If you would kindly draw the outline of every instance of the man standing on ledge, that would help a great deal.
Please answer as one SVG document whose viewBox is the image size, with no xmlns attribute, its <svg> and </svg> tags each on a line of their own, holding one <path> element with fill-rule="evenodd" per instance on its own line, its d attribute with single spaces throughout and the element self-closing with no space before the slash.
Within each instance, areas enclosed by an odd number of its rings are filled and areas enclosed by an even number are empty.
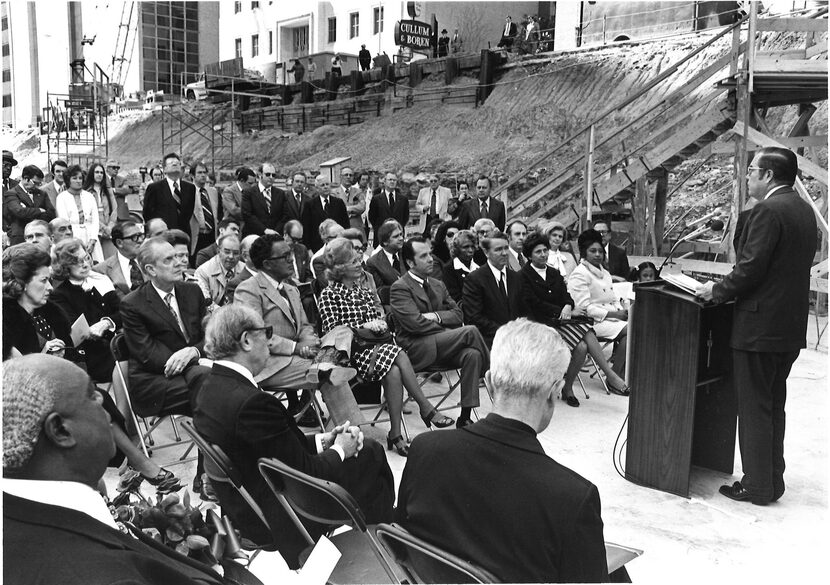
<svg viewBox="0 0 830 585">
<path fill-rule="evenodd" d="M 812 209 L 793 189 L 798 170 L 796 155 L 788 149 L 770 147 L 759 150 L 748 168 L 748 194 L 759 201 L 747 218 L 736 248 L 737 262 L 732 272 L 717 284 L 709 282 L 699 288 L 697 296 L 719 303 L 735 299 L 731 345 L 733 349 L 733 377 L 738 400 L 739 442 L 744 475 L 741 481 L 720 488 L 719 492 L 730 499 L 764 505 L 778 500 L 785 491 L 783 476 L 785 465 L 783 453 L 785 425 L 786 380 L 801 348 L 806 347 L 806 333 L 809 305 L 810 272 L 817 242 L 816 221 Z"/>
</svg>

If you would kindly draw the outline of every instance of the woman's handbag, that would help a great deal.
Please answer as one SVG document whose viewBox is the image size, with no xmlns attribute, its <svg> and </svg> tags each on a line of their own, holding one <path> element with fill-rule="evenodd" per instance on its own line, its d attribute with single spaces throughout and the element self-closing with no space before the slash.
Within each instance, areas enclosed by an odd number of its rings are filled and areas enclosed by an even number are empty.
<svg viewBox="0 0 830 585">
<path fill-rule="evenodd" d="M 374 372 L 375 364 L 380 345 L 393 342 L 393 338 L 391 333 L 388 329 L 383 332 L 376 332 L 364 327 L 352 327 L 353 334 L 352 347 L 353 354 L 368 350 L 372 350 L 368 367 L 368 376 Z"/>
</svg>

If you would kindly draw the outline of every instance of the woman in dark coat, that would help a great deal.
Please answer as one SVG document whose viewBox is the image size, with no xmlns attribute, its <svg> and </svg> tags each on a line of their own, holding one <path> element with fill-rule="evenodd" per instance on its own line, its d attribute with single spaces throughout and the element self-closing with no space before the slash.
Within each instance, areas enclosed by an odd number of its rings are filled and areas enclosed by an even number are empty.
<svg viewBox="0 0 830 585">
<path fill-rule="evenodd" d="M 449 294 L 458 305 L 462 305 L 463 282 L 467 275 L 479 267 L 473 259 L 476 249 L 476 238 L 470 230 L 461 230 L 455 236 L 452 243 L 452 257 L 443 267 L 443 280 Z"/>
<path fill-rule="evenodd" d="M 605 374 L 610 388 L 621 390 L 626 388 L 625 383 L 614 371 L 605 358 L 602 349 L 590 324 L 586 321 L 580 322 L 571 320 L 575 317 L 580 317 L 585 313 L 574 310 L 574 302 L 569 294 L 564 280 L 558 271 L 547 265 L 549 248 L 547 237 L 537 233 L 528 237 L 523 246 L 523 253 L 529 260 L 519 272 L 521 285 L 521 304 L 523 312 L 529 319 L 554 327 L 572 351 L 572 357 L 565 375 L 565 382 L 560 396 L 569 406 L 578 407 L 580 403 L 573 393 L 572 385 L 584 363 L 586 354 L 590 354 Z"/>
<path fill-rule="evenodd" d="M 3 299 L 3 360 L 37 352 L 47 353 L 73 361 L 81 367 L 86 367 L 86 355 L 84 351 L 73 347 L 70 322 L 61 308 L 49 300 L 53 290 L 50 280 L 50 269 L 51 259 L 49 254 L 34 244 L 21 244 L 4 250 L 2 265 Z M 152 462 L 131 440 L 125 432 L 125 421 L 108 392 L 101 392 L 105 409 L 111 418 L 113 438 L 119 451 L 111 462 L 112 466 L 120 465 L 124 455 L 136 472 L 137 484 L 143 478 L 155 486 L 162 493 L 177 490 L 181 488 L 175 475 Z"/>
</svg>

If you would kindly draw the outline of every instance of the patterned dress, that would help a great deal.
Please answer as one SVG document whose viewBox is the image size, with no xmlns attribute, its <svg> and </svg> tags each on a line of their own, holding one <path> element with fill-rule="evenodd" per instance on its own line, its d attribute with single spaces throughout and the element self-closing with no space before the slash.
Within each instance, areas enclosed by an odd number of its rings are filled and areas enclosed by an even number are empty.
<svg viewBox="0 0 830 585">
<path fill-rule="evenodd" d="M 323 335 L 339 325 L 359 327 L 366 323 L 384 317 L 376 308 L 370 291 L 357 285 L 348 288 L 341 283 L 332 281 L 321 293 L 319 303 Z M 353 353 L 351 359 L 352 366 L 356 368 L 360 377 L 367 381 L 379 381 L 387 374 L 402 348 L 392 343 L 379 345 L 373 372 L 369 373 L 369 366 L 373 349 L 368 349 L 358 353 Z"/>
</svg>

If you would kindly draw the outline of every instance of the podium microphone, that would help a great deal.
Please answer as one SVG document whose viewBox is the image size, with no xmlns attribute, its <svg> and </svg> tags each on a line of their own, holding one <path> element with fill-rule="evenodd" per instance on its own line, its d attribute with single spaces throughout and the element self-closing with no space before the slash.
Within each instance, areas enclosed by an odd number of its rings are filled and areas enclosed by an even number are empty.
<svg viewBox="0 0 830 585">
<path fill-rule="evenodd" d="M 721 232 L 724 228 L 724 222 L 719 219 L 712 219 L 707 222 L 700 228 L 678 239 L 676 243 L 672 247 L 669 253 L 657 271 L 657 276 L 659 277 L 664 266 L 668 264 L 673 265 L 673 262 L 670 263 L 674 253 L 679 245 L 694 238 L 711 229 L 714 232 Z"/>
</svg>

